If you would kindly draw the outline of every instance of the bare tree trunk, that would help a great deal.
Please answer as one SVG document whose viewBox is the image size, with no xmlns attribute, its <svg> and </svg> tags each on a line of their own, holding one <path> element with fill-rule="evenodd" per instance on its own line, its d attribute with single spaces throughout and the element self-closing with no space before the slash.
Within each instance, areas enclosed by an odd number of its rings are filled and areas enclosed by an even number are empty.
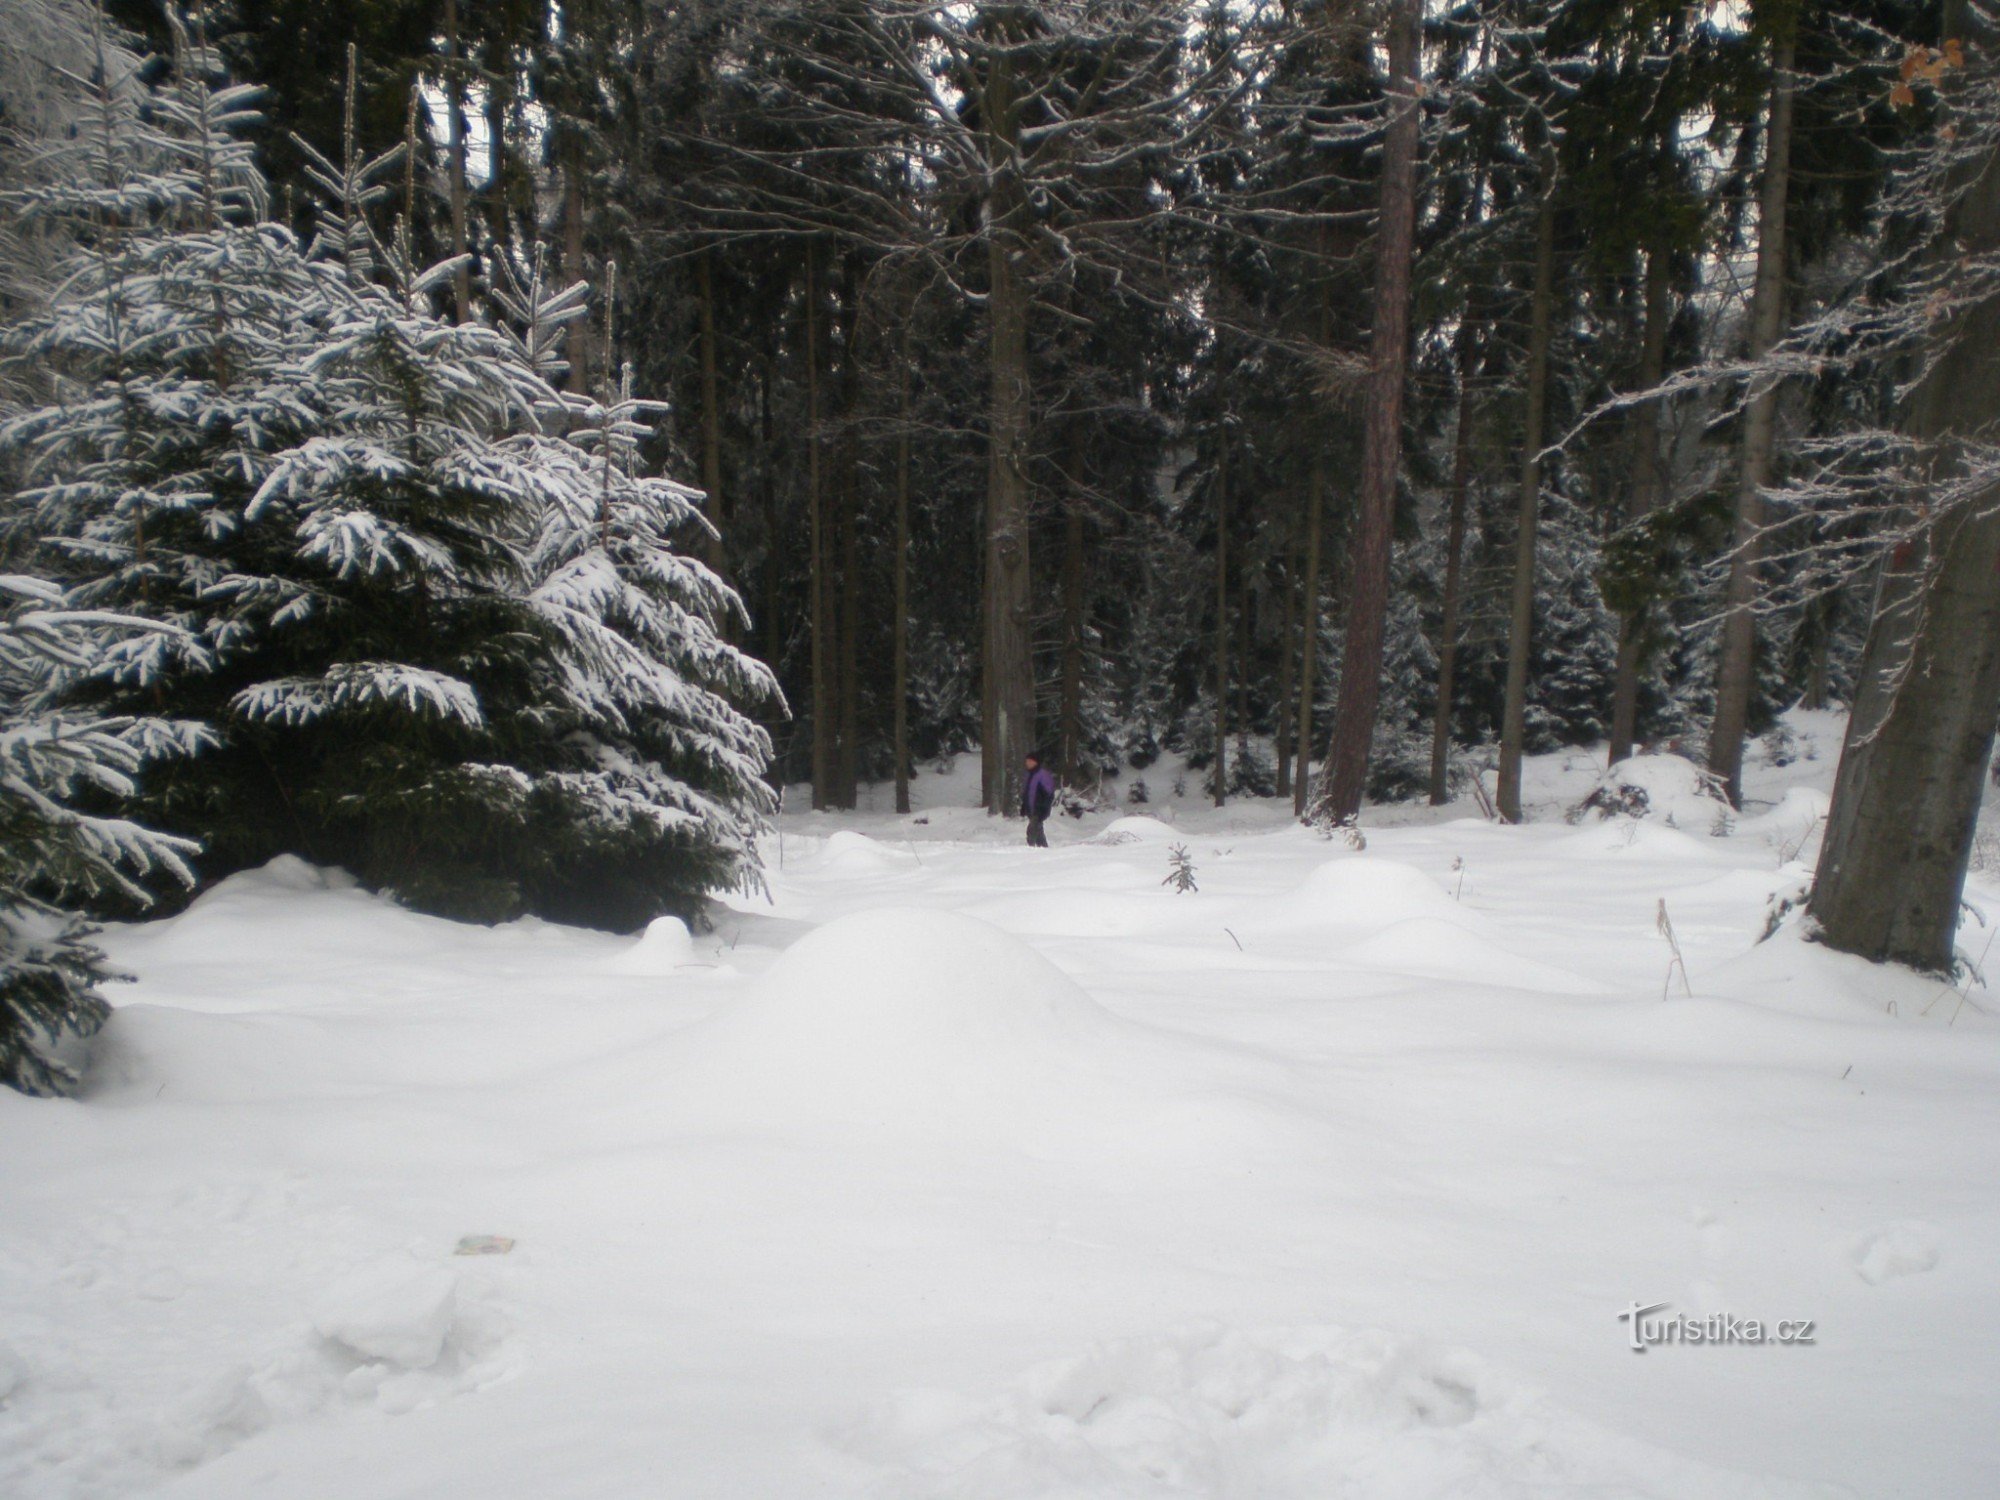
<svg viewBox="0 0 2000 1500">
<path fill-rule="evenodd" d="M 766 356 L 759 386 L 760 430 L 765 461 L 760 465 L 760 500 L 767 541 L 764 574 L 764 660 L 776 666 L 785 651 L 780 604 L 783 594 L 782 555 L 778 540 L 785 534 L 780 525 L 776 477 L 770 457 L 775 451 L 776 443 L 772 398 L 778 357 L 774 351 Z"/>
<path fill-rule="evenodd" d="M 1282 574 L 1284 601 L 1278 651 L 1277 709 L 1273 717 L 1276 784 L 1277 797 L 1288 798 L 1292 795 L 1291 763 L 1293 743 L 1291 726 L 1295 665 L 1294 642 L 1299 612 L 1299 565 L 1300 533 L 1303 519 L 1300 508 L 1295 508 L 1287 534 Z"/>
<path fill-rule="evenodd" d="M 1372 331 L 1361 482 L 1339 694 L 1324 776 L 1321 815 L 1336 822 L 1354 819 L 1361 807 L 1378 705 L 1408 353 L 1410 286 L 1414 239 L 1416 159 L 1419 145 L 1421 0 L 1392 0 L 1386 25 L 1391 112 L 1384 144 Z"/>
<path fill-rule="evenodd" d="M 1735 505 L 1735 524 L 1717 671 L 1716 708 L 1710 734 L 1709 768 L 1722 782 L 1731 805 L 1740 807 L 1743 744 L 1754 677 L 1755 621 L 1753 611 L 1764 509 L 1762 492 L 1770 477 L 1778 387 L 1775 379 L 1753 375 L 1744 416 L 1741 459 Z M 1793 41 L 1789 31 L 1774 44 L 1772 91 L 1760 202 L 1758 251 L 1747 357 L 1753 362 L 1762 358 L 1777 341 L 1782 319 L 1786 249 L 1786 216 L 1795 85 Z"/>
<path fill-rule="evenodd" d="M 840 807 L 853 810 L 858 804 L 858 650 L 860 581 L 859 574 L 859 425 L 862 397 L 859 354 L 859 295 L 857 260 L 852 255 L 845 259 L 841 298 L 845 323 L 840 384 L 842 423 L 837 524 L 840 552 L 837 686 L 838 710 L 835 762 L 835 802 Z"/>
<path fill-rule="evenodd" d="M 817 811 L 828 807 L 832 719 L 828 677 L 829 662 L 821 485 L 817 266 L 814 247 L 808 242 L 806 253 L 805 325 L 807 401 L 807 494 L 810 561 L 809 609 L 811 618 L 812 806 Z"/>
<path fill-rule="evenodd" d="M 1220 430 L 1216 480 L 1217 511 L 1215 634 L 1214 777 L 1213 804 L 1219 808 L 1226 804 L 1226 789 L 1229 668 L 1228 553 L 1228 432 L 1224 425 Z"/>
<path fill-rule="evenodd" d="M 1643 602 L 1620 616 L 1607 764 L 1615 764 L 1631 755 L 1636 736 L 1639 677 L 1651 607 Z M 1657 388 L 1663 378 L 1666 338 L 1673 311 L 1669 257 L 1657 247 L 1647 254 L 1641 360 L 1637 380 L 1640 390 Z M 1632 411 L 1631 481 L 1624 520 L 1629 524 L 1643 519 L 1657 508 L 1663 489 L 1659 455 L 1660 403 L 1657 399 L 1643 401 Z"/>
<path fill-rule="evenodd" d="M 717 536 L 709 550 L 711 563 L 726 573 L 724 565 L 729 514 L 721 473 L 721 414 L 714 295 L 709 251 L 705 246 L 697 258 L 699 305 L 700 374 L 702 409 L 702 478 L 707 497 L 707 516 L 717 529 Z"/>
<path fill-rule="evenodd" d="M 1471 364 L 1477 341 L 1469 317 L 1460 330 L 1457 364 L 1460 383 L 1447 530 L 1447 552 L 1438 656 L 1439 666 L 1430 769 L 1429 801 L 1432 806 L 1444 805 L 1449 799 L 1449 758 L 1456 683 L 1456 666 L 1463 582 L 1463 556 L 1471 473 L 1472 432 L 1474 409 Z"/>
<path fill-rule="evenodd" d="M 444 17 L 446 58 L 444 85 L 447 107 L 449 206 L 453 256 L 464 257 L 468 249 L 467 159 L 466 122 L 460 62 L 460 44 L 457 0 L 446 0 Z M 462 323 L 471 319 L 471 286 L 469 265 L 461 263 L 453 277 L 456 320 Z"/>
<path fill-rule="evenodd" d="M 1306 562 L 1301 583 L 1301 633 L 1295 745 L 1296 762 L 1293 791 L 1294 815 L 1304 817 L 1308 810 L 1315 701 L 1318 683 L 1317 650 L 1320 622 L 1320 596 L 1325 474 L 1324 459 L 1316 454 L 1312 461 L 1308 486 Z"/>
<path fill-rule="evenodd" d="M 1512 824 L 1522 821 L 1521 774 L 1524 746 L 1528 670 L 1531 651 L 1549 352 L 1552 317 L 1554 261 L 1555 177 L 1553 164 L 1545 166 L 1541 201 L 1537 213 L 1534 282 L 1527 359 L 1526 403 L 1507 670 L 1495 805 L 1502 819 Z"/>
<path fill-rule="evenodd" d="M 1810 907 L 1825 943 L 1844 951 L 1942 974 L 1950 969 L 1964 881 L 2000 702 L 2000 484 L 1990 481 L 1933 526 L 1926 548 L 1913 544 L 1889 558 L 1875 609 L 1835 787 Z M 1910 431 L 1935 445 L 1933 474 L 1939 485 L 1963 481 L 1974 437 L 1991 434 L 2000 411 L 2000 296 L 1991 296 L 1938 332 L 1944 351 L 1913 398 Z M 1978 257 L 2000 248 L 2000 153 L 1989 154 L 1950 217 L 1947 253 Z"/>
<path fill-rule="evenodd" d="M 896 459 L 895 510 L 895 542 L 892 561 L 893 577 L 892 687 L 893 716 L 892 745 L 894 764 L 896 813 L 905 814 L 911 812 L 908 731 L 908 577 L 911 385 L 907 325 L 899 356 L 899 417 Z"/>
<path fill-rule="evenodd" d="M 588 269 L 585 259 L 583 171 L 581 145 L 573 137 L 565 151 L 563 167 L 564 270 L 571 283 L 587 279 Z M 567 366 L 566 387 L 572 393 L 588 392 L 591 372 L 591 318 L 579 317 L 569 324 L 564 342 Z"/>
<path fill-rule="evenodd" d="M 1083 451 L 1080 427 L 1072 438 L 1069 504 L 1066 511 L 1061 576 L 1063 635 L 1059 705 L 1060 771 L 1065 784 L 1074 786 L 1078 777 L 1082 735 L 1081 684 L 1084 648 L 1086 562 L 1083 505 L 1080 480 Z"/>
<path fill-rule="evenodd" d="M 988 252 L 991 379 L 984 596 L 984 717 L 987 729 L 982 758 L 989 810 L 1010 815 L 1018 805 L 1024 757 L 1035 745 L 1035 698 L 1032 651 L 1027 452 L 1031 419 L 1028 344 L 1028 294 L 1018 260 L 1029 252 L 1019 226 L 1025 208 L 1018 176 L 1019 112 L 1011 61 L 1003 50 L 994 50 L 982 103 L 994 188 L 989 207 Z"/>
</svg>

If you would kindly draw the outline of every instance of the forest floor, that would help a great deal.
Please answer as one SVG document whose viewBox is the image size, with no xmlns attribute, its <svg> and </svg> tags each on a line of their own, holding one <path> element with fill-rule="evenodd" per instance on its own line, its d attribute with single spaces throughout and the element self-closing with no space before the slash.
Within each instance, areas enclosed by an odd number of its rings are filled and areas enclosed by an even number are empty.
<svg viewBox="0 0 2000 1500">
<path fill-rule="evenodd" d="M 1532 823 L 1500 828 L 1457 809 L 1371 809 L 1362 851 L 1294 826 L 1275 803 L 1199 809 L 1155 769 L 1146 820 L 1057 819 L 1050 852 L 1020 848 L 1021 825 L 963 808 L 972 763 L 918 782 L 919 813 L 787 814 L 769 848 L 771 900 L 734 898 L 704 935 L 665 922 L 637 940 L 525 921 L 487 930 L 416 916 L 291 860 L 224 882 L 178 918 L 107 933 L 124 985 L 83 1100 L 0 1099 L 0 1492 L 14 1500 L 154 1494 L 209 1500 L 442 1500 L 1171 1497 L 1990 1496 L 2000 1481 L 2000 996 L 1875 968 L 1765 929 L 1767 908 L 1807 872 L 1839 742 L 1837 719 L 1796 716 L 1797 760 L 1750 768 L 1751 807 L 1724 837 L 1684 819 L 1562 821 L 1597 776 L 1583 751 L 1531 764 Z M 1811 1342 L 1631 1344 L 1635 1303 L 1658 1331 L 1811 1320 Z M 1192 858 L 1196 891 L 1163 886 L 1174 843 Z M 2000 917 L 2000 879 L 1979 873 L 1968 899 Z M 1977 958 L 1993 934 L 1970 918 L 1962 941 Z"/>
</svg>

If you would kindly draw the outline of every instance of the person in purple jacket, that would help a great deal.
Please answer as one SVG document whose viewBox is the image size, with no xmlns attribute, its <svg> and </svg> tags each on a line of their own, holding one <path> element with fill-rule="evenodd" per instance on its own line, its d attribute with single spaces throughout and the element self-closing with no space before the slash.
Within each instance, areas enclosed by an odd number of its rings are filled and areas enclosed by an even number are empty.
<svg viewBox="0 0 2000 1500">
<path fill-rule="evenodd" d="M 1052 812 L 1056 793 L 1056 782 L 1052 773 L 1044 766 L 1038 753 L 1030 751 L 1024 761 L 1027 772 L 1022 791 L 1022 814 L 1028 819 L 1027 842 L 1032 847 L 1049 847 L 1044 824 Z"/>
</svg>

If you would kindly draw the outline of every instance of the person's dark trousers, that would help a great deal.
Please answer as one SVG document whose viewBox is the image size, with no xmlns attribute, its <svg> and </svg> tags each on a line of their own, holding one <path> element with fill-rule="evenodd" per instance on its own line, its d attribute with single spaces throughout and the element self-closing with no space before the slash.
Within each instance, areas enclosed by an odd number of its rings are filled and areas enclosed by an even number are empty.
<svg viewBox="0 0 2000 1500">
<path fill-rule="evenodd" d="M 1029 846 L 1045 848 L 1049 847 L 1045 831 L 1045 819 L 1030 817 L 1027 823 L 1027 842 Z"/>
</svg>

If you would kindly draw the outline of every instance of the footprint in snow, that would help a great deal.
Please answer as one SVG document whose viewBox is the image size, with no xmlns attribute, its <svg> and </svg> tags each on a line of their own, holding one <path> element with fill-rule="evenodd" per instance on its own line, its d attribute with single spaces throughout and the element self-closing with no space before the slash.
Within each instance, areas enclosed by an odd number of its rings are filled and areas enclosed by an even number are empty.
<svg viewBox="0 0 2000 1500">
<path fill-rule="evenodd" d="M 1894 1278 L 1927 1272 L 1935 1268 L 1941 1257 L 1944 1236 L 1935 1226 L 1919 1221 L 1902 1221 L 1881 1227 L 1862 1236 L 1852 1247 L 1851 1258 L 1857 1273 L 1871 1285 L 1878 1285 Z"/>
</svg>

